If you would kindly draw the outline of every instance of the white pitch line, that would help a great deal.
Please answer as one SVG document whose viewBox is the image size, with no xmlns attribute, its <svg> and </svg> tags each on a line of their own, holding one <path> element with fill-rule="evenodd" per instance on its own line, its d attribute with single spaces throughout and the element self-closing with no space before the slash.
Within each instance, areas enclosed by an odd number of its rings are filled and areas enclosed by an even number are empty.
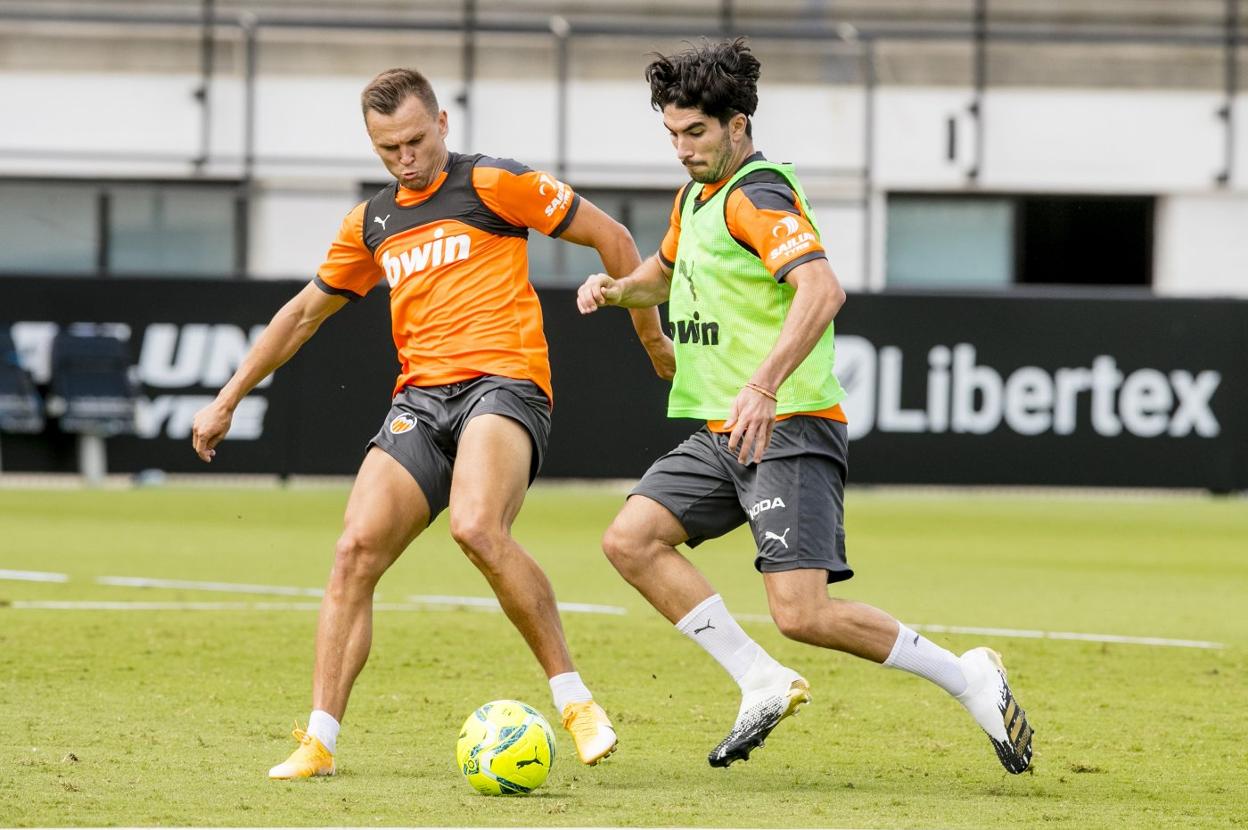
<svg viewBox="0 0 1248 830">
<path fill-rule="evenodd" d="M 906 624 L 912 630 L 936 633 L 965 634 L 1021 638 L 1065 640 L 1120 644 L 1209 649 L 1224 649 L 1224 643 L 1208 641 L 1091 633 L 1063 632 L 985 627 L 952 626 L 936 624 Z M 736 614 L 738 621 L 759 622 L 770 622 L 772 617 L 762 614 Z"/>
<path fill-rule="evenodd" d="M 96 579 L 97 584 L 126 587 L 182 589 L 234 593 L 241 593 L 288 596 L 308 596 L 321 597 L 323 593 L 322 589 L 203 581 L 192 581 L 141 577 L 101 576 Z"/>
<path fill-rule="evenodd" d="M 310 602 L 206 602 L 186 601 L 105 601 L 33 600 L 14 600 L 0 606 L 15 609 L 69 611 L 318 611 L 320 603 Z M 423 612 L 435 608 L 445 608 L 453 604 L 444 602 L 434 603 L 411 602 L 407 603 L 374 603 L 373 610 L 383 612 Z M 451 596 L 441 599 L 456 599 Z"/>
<path fill-rule="evenodd" d="M 443 607 L 467 607 L 495 611 L 502 611 L 497 599 L 490 597 L 478 597 L 435 595 L 415 595 L 407 597 L 409 601 L 426 606 Z M 617 615 L 626 615 L 628 611 L 624 607 L 568 602 L 556 602 L 558 610 L 574 613 L 583 613 Z"/>
<path fill-rule="evenodd" d="M 1058 640 L 1216 650 L 1226 647 L 1222 642 L 1108 634 L 926 624 L 910 624 L 910 628 L 924 632 Z M 26 609 L 66 610 L 318 610 L 320 603 L 168 602 L 95 601 L 11 601 L 7 607 Z M 319 589 L 290 587 L 106 576 L 96 579 L 100 584 L 135 587 L 158 587 L 227 592 L 319 597 L 324 593 Z M 375 611 L 420 611 L 432 608 L 466 608 L 489 611 L 501 611 L 497 598 L 439 595 L 412 595 L 406 603 L 374 603 Z M 621 616 L 628 613 L 624 607 L 570 602 L 557 602 L 559 611 Z M 37 581 L 64 582 L 69 578 L 62 574 L 0 570 L 0 577 L 9 574 L 36 574 Z M 735 614 L 740 622 L 771 622 L 769 614 Z"/>
<path fill-rule="evenodd" d="M 938 633 L 972 634 L 1026 638 L 1085 641 L 1092 642 L 1193 648 L 1202 649 L 1221 649 L 1225 647 L 1222 643 L 1209 641 L 1103 634 L 1096 634 L 1072 632 L 1057 632 L 1033 630 L 1018 630 L 997 628 L 932 625 L 911 625 L 912 629 Z"/>
<path fill-rule="evenodd" d="M 67 582 L 69 578 L 67 574 L 48 572 L 31 571 L 0 569 L 0 579 L 7 580 L 39 582 L 60 583 Z"/>
<path fill-rule="evenodd" d="M 313 611 L 319 609 L 319 603 L 274 603 L 158 601 L 35 601 L 13 600 L 6 606 L 15 609 L 68 611 L 228 611 L 283 610 Z"/>
</svg>

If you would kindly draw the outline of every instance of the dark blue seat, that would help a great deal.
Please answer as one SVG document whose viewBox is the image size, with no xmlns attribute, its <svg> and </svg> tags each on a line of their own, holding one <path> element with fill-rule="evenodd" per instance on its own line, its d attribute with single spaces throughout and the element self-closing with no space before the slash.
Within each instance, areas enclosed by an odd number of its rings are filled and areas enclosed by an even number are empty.
<svg viewBox="0 0 1248 830">
<path fill-rule="evenodd" d="M 137 389 L 131 377 L 131 360 L 128 343 L 110 334 L 72 328 L 57 334 L 53 342 L 49 414 L 57 414 L 61 428 L 64 432 L 96 435 L 104 437 L 134 433 Z"/>
<path fill-rule="evenodd" d="M 0 432 L 36 434 L 42 431 L 45 423 L 42 400 L 29 374 L 22 365 L 8 325 L 0 323 Z"/>
</svg>

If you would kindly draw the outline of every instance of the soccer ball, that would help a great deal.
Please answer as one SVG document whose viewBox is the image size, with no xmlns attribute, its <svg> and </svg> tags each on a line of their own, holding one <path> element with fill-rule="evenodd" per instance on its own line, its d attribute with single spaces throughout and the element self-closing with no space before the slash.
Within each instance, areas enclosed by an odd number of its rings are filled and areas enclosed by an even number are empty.
<svg viewBox="0 0 1248 830">
<path fill-rule="evenodd" d="M 555 736 L 549 724 L 537 710 L 517 700 L 500 700 L 485 704 L 470 715 L 461 729 L 456 746 L 456 756 L 459 767 L 468 782 L 480 793 L 490 795 L 525 794 L 537 788 L 546 780 L 556 755 Z"/>
</svg>

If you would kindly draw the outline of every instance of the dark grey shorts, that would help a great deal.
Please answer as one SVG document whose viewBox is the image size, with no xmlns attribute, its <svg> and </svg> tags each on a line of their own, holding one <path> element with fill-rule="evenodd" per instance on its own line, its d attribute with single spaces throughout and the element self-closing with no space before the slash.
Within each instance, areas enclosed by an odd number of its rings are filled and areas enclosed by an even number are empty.
<svg viewBox="0 0 1248 830">
<path fill-rule="evenodd" d="M 778 422 L 762 463 L 743 465 L 737 461 L 737 453 L 727 450 L 728 434 L 714 434 L 704 427 L 652 465 L 630 494 L 646 496 L 667 508 L 682 523 L 691 548 L 708 539 L 723 535 L 748 521 L 753 532 L 757 553 L 754 566 L 762 573 L 809 568 L 826 569 L 829 582 L 843 581 L 854 576 L 846 560 L 843 497 L 847 471 L 847 431 L 844 423 L 811 416 L 797 416 Z"/>
<path fill-rule="evenodd" d="M 369 441 L 368 447 L 377 446 L 394 458 L 412 475 L 428 501 L 431 521 L 449 504 L 452 471 L 462 430 L 473 417 L 486 414 L 501 414 L 519 422 L 530 435 L 533 451 L 529 482 L 538 474 L 547 446 L 551 421 L 550 402 L 539 386 L 530 381 L 485 375 L 470 380 L 436 387 L 406 387 L 393 399 L 392 406 L 380 431 Z"/>
</svg>

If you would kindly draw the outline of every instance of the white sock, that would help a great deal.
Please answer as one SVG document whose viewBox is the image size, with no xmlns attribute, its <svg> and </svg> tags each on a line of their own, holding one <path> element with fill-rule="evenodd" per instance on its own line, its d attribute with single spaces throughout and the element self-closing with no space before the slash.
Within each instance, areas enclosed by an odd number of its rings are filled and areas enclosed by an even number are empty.
<svg viewBox="0 0 1248 830">
<path fill-rule="evenodd" d="M 340 728 L 340 723 L 328 713 L 322 710 L 313 710 L 309 718 L 307 733 L 317 738 L 332 755 L 336 749 L 336 741 Z"/>
<path fill-rule="evenodd" d="M 568 672 L 553 676 L 549 680 L 551 690 L 556 711 L 562 716 L 564 708 L 570 703 L 587 701 L 592 700 L 592 695 L 582 680 L 578 672 Z"/>
<path fill-rule="evenodd" d="M 882 665 L 892 668 L 901 669 L 929 680 L 955 696 L 962 694 L 967 688 L 967 681 L 957 657 L 949 651 L 928 640 L 899 622 L 899 635 L 888 657 Z"/>
<path fill-rule="evenodd" d="M 720 595 L 713 594 L 685 615 L 676 625 L 677 629 L 696 642 L 714 658 L 744 689 L 748 680 L 762 673 L 767 673 L 780 665 L 748 636 L 727 610 Z"/>
</svg>

